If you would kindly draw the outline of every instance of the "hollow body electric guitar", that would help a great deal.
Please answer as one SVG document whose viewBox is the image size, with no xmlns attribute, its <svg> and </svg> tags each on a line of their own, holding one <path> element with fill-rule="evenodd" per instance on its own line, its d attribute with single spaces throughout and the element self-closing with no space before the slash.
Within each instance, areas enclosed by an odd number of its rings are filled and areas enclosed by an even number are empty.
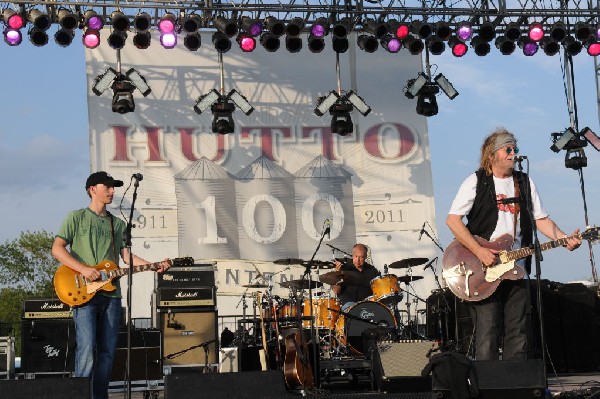
<svg viewBox="0 0 600 399">
<path fill-rule="evenodd" d="M 525 271 L 520 266 L 516 264 L 516 260 L 532 255 L 535 251 L 533 246 L 521 248 L 516 250 L 509 250 L 514 240 L 510 234 L 505 234 L 490 242 L 478 236 L 473 237 L 484 247 L 501 251 L 497 257 L 497 263 L 489 267 L 484 267 L 477 257 L 457 240 L 453 241 L 445 250 L 443 258 L 443 276 L 450 290 L 460 299 L 473 302 L 480 301 L 487 298 L 494 293 L 501 281 L 506 279 L 517 280 L 524 277 Z M 576 237 L 592 242 L 598 240 L 600 227 L 588 227 L 585 231 L 569 237 Z M 567 237 L 553 241 L 545 242 L 539 246 L 542 251 L 566 245 Z"/>
<path fill-rule="evenodd" d="M 105 260 L 95 265 L 90 267 L 94 268 L 100 272 L 100 279 L 93 281 L 88 281 L 82 274 L 77 272 L 65 265 L 59 266 L 54 276 L 53 280 L 55 291 L 60 300 L 67 305 L 72 306 L 79 306 L 84 304 L 91 300 L 97 291 L 105 291 L 110 292 L 116 290 L 116 286 L 111 282 L 116 278 L 128 274 L 128 268 L 120 268 L 113 262 L 109 260 Z M 132 272 L 155 271 L 160 268 L 160 262 L 134 266 Z M 192 265 L 194 261 L 189 257 L 170 260 L 171 265 L 180 266 L 185 266 Z"/>
</svg>

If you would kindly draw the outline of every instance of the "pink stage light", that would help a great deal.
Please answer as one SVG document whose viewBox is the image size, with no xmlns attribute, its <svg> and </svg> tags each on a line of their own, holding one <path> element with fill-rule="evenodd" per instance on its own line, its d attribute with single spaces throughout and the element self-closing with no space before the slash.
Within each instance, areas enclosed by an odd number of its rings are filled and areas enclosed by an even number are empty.
<svg viewBox="0 0 600 399">
<path fill-rule="evenodd" d="M 539 42 L 544 36 L 544 31 L 543 26 L 539 23 L 533 23 L 530 25 L 529 32 L 529 38 L 535 42 Z"/>
<path fill-rule="evenodd" d="M 93 49 L 99 46 L 100 42 L 100 35 L 98 31 L 91 29 L 87 29 L 84 33 L 82 39 L 84 46 L 87 48 Z"/>
<path fill-rule="evenodd" d="M 243 52 L 253 52 L 256 47 L 256 41 L 250 34 L 238 34 L 237 41 L 240 47 Z"/>
</svg>

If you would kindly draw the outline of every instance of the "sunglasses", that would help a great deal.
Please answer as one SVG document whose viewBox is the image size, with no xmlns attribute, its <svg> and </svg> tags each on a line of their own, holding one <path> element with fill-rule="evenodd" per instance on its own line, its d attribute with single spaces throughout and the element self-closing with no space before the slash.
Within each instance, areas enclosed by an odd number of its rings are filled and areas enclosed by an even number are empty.
<svg viewBox="0 0 600 399">
<path fill-rule="evenodd" d="M 519 148 L 517 147 L 510 147 L 510 146 L 505 148 L 506 153 L 509 155 L 514 152 L 514 154 L 518 154 L 519 152 Z"/>
</svg>

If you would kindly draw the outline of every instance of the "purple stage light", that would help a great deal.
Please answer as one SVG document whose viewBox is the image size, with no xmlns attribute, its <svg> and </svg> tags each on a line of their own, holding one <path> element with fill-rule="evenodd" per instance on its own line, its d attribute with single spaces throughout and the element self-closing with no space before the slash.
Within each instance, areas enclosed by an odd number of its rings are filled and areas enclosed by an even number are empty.
<svg viewBox="0 0 600 399">
<path fill-rule="evenodd" d="M 100 35 L 98 31 L 90 29 L 86 30 L 82 38 L 83 43 L 86 48 L 94 49 L 95 48 L 99 46 L 100 42 Z"/>
<path fill-rule="evenodd" d="M 456 34 L 459 39 L 463 41 L 467 41 L 471 38 L 473 34 L 473 30 L 470 24 L 466 23 L 462 23 L 458 28 Z"/>
<path fill-rule="evenodd" d="M 259 22 L 254 22 L 256 23 L 251 24 L 248 30 L 249 34 L 253 37 L 255 37 L 259 36 L 262 32 L 263 28 L 261 23 Z"/>
<path fill-rule="evenodd" d="M 537 43 L 533 42 L 526 42 L 528 43 L 524 43 L 522 47 L 523 53 L 526 56 L 532 56 L 536 54 L 538 50 L 539 47 Z"/>
<path fill-rule="evenodd" d="M 102 29 L 104 25 L 104 23 L 103 19 L 99 16 L 94 16 L 88 19 L 88 27 L 94 30 L 98 31 Z"/>
<path fill-rule="evenodd" d="M 321 38 L 325 36 L 326 29 L 323 25 L 317 24 L 316 24 L 311 27 L 311 33 L 314 37 Z"/>
<path fill-rule="evenodd" d="M 401 46 L 401 44 L 400 40 L 393 38 L 387 42 L 387 50 L 392 53 L 396 53 L 400 50 Z"/>
<path fill-rule="evenodd" d="M 544 31 L 543 26 L 539 23 L 532 23 L 529 30 L 529 38 L 534 41 L 537 42 L 541 40 L 544 36 Z"/>
<path fill-rule="evenodd" d="M 164 34 L 167 33 L 171 33 L 175 31 L 175 23 L 176 19 L 172 14 L 168 14 L 161 18 L 158 24 L 158 28 L 160 32 Z"/>
<path fill-rule="evenodd" d="M 171 33 L 165 33 L 161 34 L 160 38 L 160 42 L 163 47 L 167 49 L 171 49 L 174 48 L 177 43 L 177 37 L 175 33 L 173 32 L 169 32 Z"/>
<path fill-rule="evenodd" d="M 4 38 L 6 43 L 10 46 L 15 46 L 19 45 L 22 41 L 22 35 L 20 31 L 15 29 L 6 29 L 4 33 Z"/>
</svg>

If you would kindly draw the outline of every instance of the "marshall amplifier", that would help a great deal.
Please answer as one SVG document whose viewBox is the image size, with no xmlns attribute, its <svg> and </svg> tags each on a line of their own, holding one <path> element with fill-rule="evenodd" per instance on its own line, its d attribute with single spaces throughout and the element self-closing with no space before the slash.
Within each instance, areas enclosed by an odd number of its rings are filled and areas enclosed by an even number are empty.
<svg viewBox="0 0 600 399">
<path fill-rule="evenodd" d="M 179 267 L 175 266 L 163 273 L 156 273 L 156 287 L 175 288 L 211 287 L 215 285 L 215 278 L 216 266 L 212 263 L 207 264 L 196 264 L 192 266 L 187 266 Z"/>
<path fill-rule="evenodd" d="M 23 319 L 67 319 L 72 318 L 72 313 L 69 306 L 66 305 L 56 298 L 29 298 L 22 301 L 23 309 Z"/>
<path fill-rule="evenodd" d="M 188 307 L 209 307 L 214 308 L 216 304 L 215 287 L 180 288 L 158 288 L 156 294 L 156 304 L 157 308 Z"/>
</svg>

